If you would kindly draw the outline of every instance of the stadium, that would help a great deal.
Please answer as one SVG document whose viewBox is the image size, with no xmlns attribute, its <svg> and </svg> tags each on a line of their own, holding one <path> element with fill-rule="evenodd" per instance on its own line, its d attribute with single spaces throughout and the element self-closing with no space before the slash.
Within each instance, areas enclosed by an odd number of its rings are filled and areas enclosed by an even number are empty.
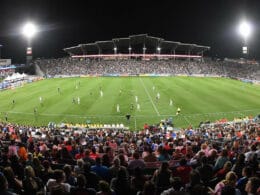
<svg viewBox="0 0 260 195">
<path fill-rule="evenodd" d="M 260 194 L 260 63 L 254 58 L 250 57 L 247 36 L 243 42 L 242 57 L 221 57 L 209 55 L 215 44 L 209 45 L 198 42 L 172 40 L 158 35 L 163 33 L 131 34 L 127 36 L 118 36 L 86 42 L 69 35 L 70 42 L 64 42 L 67 31 L 62 31 L 62 56 L 58 57 L 51 52 L 51 57 L 41 57 L 32 42 L 34 27 L 30 22 L 28 31 L 24 30 L 27 39 L 26 64 L 14 64 L 11 59 L 0 59 L 0 195 L 40 195 L 76 195 L 80 194 L 93 195 L 165 195 L 176 194 L 191 195 Z M 48 41 L 47 50 L 52 44 Z M 78 13 L 78 8 L 73 14 Z"/>
<path fill-rule="evenodd" d="M 8 119 L 14 122 L 44 126 L 51 122 L 58 125 L 81 126 L 99 129 L 101 127 L 137 130 L 142 128 L 145 123 L 152 127 L 158 127 L 162 121 L 170 119 L 173 127 L 180 128 L 191 126 L 197 127 L 204 122 L 211 123 L 224 119 L 231 121 L 235 118 L 254 117 L 259 113 L 259 89 L 258 84 L 259 74 L 259 64 L 248 61 L 235 62 L 230 59 L 219 62 L 202 56 L 211 47 L 170 41 L 159 38 L 142 34 L 129 36 L 128 38 L 117 38 L 110 41 L 98 41 L 94 43 L 82 44 L 64 49 L 71 57 L 55 59 L 36 59 L 30 63 L 35 70 L 37 77 L 31 79 L 22 77 L 7 77 L 2 85 L 3 88 L 9 88 L 13 90 L 6 90 L 1 97 L 4 104 L 2 118 L 8 115 Z M 34 92 L 28 105 L 23 94 L 28 94 L 28 90 Z M 177 108 L 181 108 L 181 114 L 176 116 Z M 125 119 L 126 114 L 130 114 L 130 120 Z M 23 84 L 30 81 L 29 85 Z M 39 82 L 31 82 L 35 79 Z M 25 85 L 20 88 L 15 87 Z M 230 89 L 234 89 L 231 94 Z"/>
</svg>

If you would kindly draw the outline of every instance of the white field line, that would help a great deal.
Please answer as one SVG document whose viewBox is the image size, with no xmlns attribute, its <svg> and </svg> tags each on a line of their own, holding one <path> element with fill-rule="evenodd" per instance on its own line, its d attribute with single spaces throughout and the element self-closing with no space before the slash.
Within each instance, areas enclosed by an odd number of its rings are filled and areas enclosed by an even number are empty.
<svg viewBox="0 0 260 195">
<path fill-rule="evenodd" d="M 183 116 L 183 117 L 188 124 L 189 125 L 193 124 L 186 118 L 188 117 Z"/>
<path fill-rule="evenodd" d="M 154 109 L 158 116 L 160 116 L 160 114 L 158 110 L 151 97 L 145 85 L 144 84 L 142 79 L 140 77 L 139 79 L 142 84 L 143 88 L 144 88 L 146 93 L 150 100 L 154 108 Z"/>
</svg>

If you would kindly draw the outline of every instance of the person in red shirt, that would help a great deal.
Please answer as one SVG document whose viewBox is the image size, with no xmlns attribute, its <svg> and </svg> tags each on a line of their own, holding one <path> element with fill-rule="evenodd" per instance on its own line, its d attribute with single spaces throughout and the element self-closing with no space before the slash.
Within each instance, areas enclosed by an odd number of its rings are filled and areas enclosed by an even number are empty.
<svg viewBox="0 0 260 195">
<path fill-rule="evenodd" d="M 190 181 L 189 177 L 190 173 L 192 170 L 192 168 L 188 165 L 187 164 L 187 160 L 183 158 L 183 159 L 180 160 L 180 166 L 176 168 L 176 173 L 175 171 L 174 176 L 180 177 L 183 184 L 185 184 L 189 183 L 189 179 Z"/>
<path fill-rule="evenodd" d="M 69 153 L 72 151 L 72 146 L 70 141 L 67 141 L 66 144 L 66 146 L 65 146 Z"/>
<path fill-rule="evenodd" d="M 94 147 L 92 147 L 91 152 L 89 157 L 92 159 L 96 160 L 97 157 L 99 157 L 99 154 L 96 153 L 96 148 Z"/>
<path fill-rule="evenodd" d="M 75 157 L 76 160 L 81 159 L 83 159 L 85 156 L 83 147 L 82 149 L 81 147 L 79 153 L 76 154 Z"/>
<path fill-rule="evenodd" d="M 224 179 L 227 173 L 231 170 L 232 166 L 232 163 L 229 161 L 228 161 L 224 164 L 223 168 L 218 171 L 215 175 L 215 177 L 216 177 L 220 180 Z"/>
</svg>

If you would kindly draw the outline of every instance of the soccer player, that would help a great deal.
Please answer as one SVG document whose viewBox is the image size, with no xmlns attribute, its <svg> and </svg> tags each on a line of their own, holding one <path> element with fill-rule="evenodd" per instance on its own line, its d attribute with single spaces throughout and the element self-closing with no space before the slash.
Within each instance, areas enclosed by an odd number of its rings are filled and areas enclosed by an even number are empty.
<svg viewBox="0 0 260 195">
<path fill-rule="evenodd" d="M 73 96 L 72 103 L 75 104 L 76 102 L 76 101 L 74 97 Z"/>
<path fill-rule="evenodd" d="M 8 113 L 6 111 L 5 116 L 5 121 L 8 121 Z"/>
<path fill-rule="evenodd" d="M 100 90 L 100 96 L 103 97 L 103 92 L 104 91 Z"/>
<path fill-rule="evenodd" d="M 169 106 L 172 106 L 173 104 L 172 98 L 171 100 L 170 98 Z"/>
<path fill-rule="evenodd" d="M 61 93 L 60 86 L 59 88 L 58 86 L 57 90 L 60 95 Z"/>
<path fill-rule="evenodd" d="M 38 114 L 37 113 L 37 109 L 38 108 L 34 107 L 34 115 Z"/>
<path fill-rule="evenodd" d="M 179 115 L 181 111 L 181 110 L 178 106 L 177 110 L 176 115 Z"/>
<path fill-rule="evenodd" d="M 117 106 L 117 112 L 120 112 L 120 107 L 118 103 Z"/>
<path fill-rule="evenodd" d="M 152 87 L 153 91 L 155 90 L 155 86 Z"/>
<path fill-rule="evenodd" d="M 39 100 L 40 104 L 42 105 L 43 101 L 42 97 L 40 95 Z"/>
<path fill-rule="evenodd" d="M 137 110 L 140 111 L 140 104 L 137 104 Z"/>
<path fill-rule="evenodd" d="M 132 115 L 128 114 L 126 116 L 127 121 L 130 122 L 130 118 L 131 116 Z"/>
<path fill-rule="evenodd" d="M 135 100 L 137 104 L 138 101 L 138 96 L 135 96 Z"/>
<path fill-rule="evenodd" d="M 135 104 L 131 103 L 130 108 L 130 110 L 133 110 L 134 109 L 134 105 Z"/>
<path fill-rule="evenodd" d="M 158 91 L 157 96 L 158 101 L 160 98 L 160 93 Z"/>
<path fill-rule="evenodd" d="M 13 106 L 15 104 L 15 100 L 13 98 L 12 102 Z"/>
<path fill-rule="evenodd" d="M 80 104 L 80 97 L 78 97 L 77 100 L 78 104 Z"/>
</svg>

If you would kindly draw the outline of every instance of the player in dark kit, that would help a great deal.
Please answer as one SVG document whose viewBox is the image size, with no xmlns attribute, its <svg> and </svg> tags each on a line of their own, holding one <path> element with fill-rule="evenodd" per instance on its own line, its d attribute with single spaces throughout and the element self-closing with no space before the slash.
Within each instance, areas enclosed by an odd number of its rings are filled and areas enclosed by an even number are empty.
<svg viewBox="0 0 260 195">
<path fill-rule="evenodd" d="M 134 110 L 134 105 L 135 104 L 131 103 L 130 108 L 132 110 Z"/>
<path fill-rule="evenodd" d="M 129 114 L 128 115 L 127 113 L 126 118 L 129 123 L 131 115 Z"/>
</svg>

